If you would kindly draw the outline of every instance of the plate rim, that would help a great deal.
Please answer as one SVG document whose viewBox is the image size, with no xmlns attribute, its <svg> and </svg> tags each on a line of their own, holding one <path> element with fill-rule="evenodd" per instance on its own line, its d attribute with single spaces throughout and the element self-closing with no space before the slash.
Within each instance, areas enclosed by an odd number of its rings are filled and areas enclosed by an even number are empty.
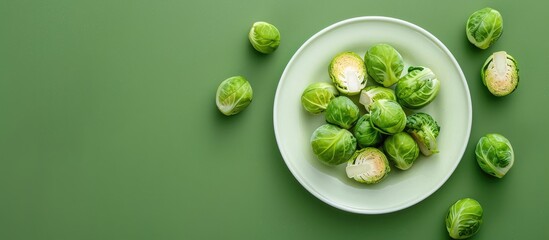
<svg viewBox="0 0 549 240">
<path fill-rule="evenodd" d="M 469 86 L 462 69 L 452 53 L 438 38 L 426 30 L 414 24 L 404 20 L 392 17 L 382 16 L 360 16 L 341 20 L 326 27 L 317 32 L 306 40 L 292 56 L 288 63 L 287 63 L 279 80 L 275 94 L 273 108 L 273 122 L 275 137 L 279 151 L 287 167 L 298 182 L 310 193 L 325 203 L 333 207 L 349 212 L 361 214 L 381 214 L 394 212 L 411 207 L 429 197 L 443 185 L 455 171 L 462 159 L 469 141 L 472 125 L 472 101 Z M 305 181 L 301 175 L 297 174 L 293 166 L 287 160 L 288 155 L 281 147 L 278 125 L 277 123 L 278 115 L 277 111 L 278 107 L 278 99 L 281 92 L 281 87 L 288 72 L 289 66 L 291 66 L 297 57 L 301 55 L 305 48 L 316 39 L 330 31 L 344 25 L 356 22 L 361 22 L 363 21 L 376 21 L 389 22 L 407 27 L 423 35 L 435 43 L 448 57 L 453 65 L 458 70 L 459 76 L 466 90 L 466 105 L 468 109 L 467 115 L 467 128 L 464 143 L 458 151 L 460 153 L 459 160 L 454 163 L 449 174 L 430 191 L 417 198 L 412 199 L 394 207 L 379 209 L 373 209 L 359 208 L 335 203 L 316 190 Z"/>
</svg>

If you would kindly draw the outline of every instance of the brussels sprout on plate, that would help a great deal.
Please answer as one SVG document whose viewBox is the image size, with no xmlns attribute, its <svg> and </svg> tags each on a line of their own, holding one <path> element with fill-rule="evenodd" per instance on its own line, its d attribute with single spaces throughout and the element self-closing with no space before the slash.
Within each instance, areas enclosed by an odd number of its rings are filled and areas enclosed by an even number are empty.
<svg viewBox="0 0 549 240">
<path fill-rule="evenodd" d="M 406 126 L 406 130 L 417 142 L 421 152 L 424 156 L 429 156 L 435 153 L 439 152 L 437 143 L 436 139 L 438 136 L 440 131 L 440 127 L 437 123 L 432 116 L 426 113 L 419 112 L 411 115 L 407 117 Z"/>
<path fill-rule="evenodd" d="M 216 104 L 218 108 L 223 114 L 228 116 L 236 114 L 240 112 L 246 108 L 251 102 L 253 97 L 253 93 L 252 88 L 248 81 L 244 77 L 240 76 L 235 76 L 226 79 L 219 85 L 216 94 Z"/>
<path fill-rule="evenodd" d="M 487 7 L 474 12 L 467 20 L 466 29 L 466 34 L 469 41 L 476 46 L 481 49 L 486 49 L 499 39 L 503 31 L 503 20 L 501 14 L 497 10 Z"/>
<path fill-rule="evenodd" d="M 445 219 L 446 228 L 448 232 L 450 237 L 454 239 L 463 239 L 468 238 L 476 234 L 480 229 L 482 222 L 483 214 L 483 210 L 479 202 L 471 198 L 465 198 L 459 200 L 452 205 L 449 210 Z"/>
<path fill-rule="evenodd" d="M 385 99 L 381 99 L 377 101 L 370 105 L 370 121 L 373 127 L 377 130 L 384 134 L 392 135 L 397 133 L 403 131 L 406 125 L 406 115 L 402 108 L 396 101 Z"/>
<path fill-rule="evenodd" d="M 354 128 L 353 134 L 355 137 L 359 146 L 361 148 L 379 145 L 383 140 L 384 136 L 371 125 L 370 120 L 370 114 L 365 114 L 359 118 Z"/>
<path fill-rule="evenodd" d="M 323 82 L 317 82 L 311 84 L 306 88 L 302 94 L 301 98 L 301 102 L 304 109 L 313 114 L 317 114 L 325 111 L 327 107 L 329 102 L 334 98 L 340 94 L 335 87 L 331 84 Z"/>
<path fill-rule="evenodd" d="M 386 88 L 381 86 L 369 86 L 362 90 L 360 94 L 359 103 L 365 106 L 366 110 L 370 111 L 369 110 L 370 105 L 375 101 L 376 101 L 380 99 L 386 99 L 396 101 L 396 98 L 394 90 L 390 88 Z"/>
<path fill-rule="evenodd" d="M 430 103 L 435 99 L 439 92 L 440 86 L 440 82 L 431 69 L 424 67 L 409 67 L 408 72 L 405 76 L 400 79 L 395 88 L 395 92 L 398 103 L 407 108 L 412 109 L 418 109 L 423 107 Z"/>
<path fill-rule="evenodd" d="M 481 75 L 483 83 L 494 96 L 505 96 L 513 92 L 517 88 L 519 81 L 519 71 L 518 67 L 517 62 L 512 56 L 508 54 L 504 51 L 500 51 L 492 54 L 486 61 L 483 66 L 481 70 Z"/>
<path fill-rule="evenodd" d="M 356 140 L 350 131 L 330 124 L 324 124 L 316 129 L 313 133 L 310 140 L 313 152 L 320 161 L 328 165 L 338 165 L 350 159 L 356 150 Z"/>
<path fill-rule="evenodd" d="M 260 21 L 254 23 L 248 35 L 249 40 L 252 46 L 258 51 L 262 53 L 267 54 L 274 52 L 278 48 L 280 44 L 280 33 L 278 29 L 273 25 L 269 23 Z"/>
<path fill-rule="evenodd" d="M 329 68 L 329 75 L 334 84 L 338 90 L 342 93 L 350 96 L 359 94 L 360 92 L 366 85 L 367 78 L 366 77 L 366 68 L 364 62 L 360 56 L 353 52 L 342 52 L 335 56 L 330 63 Z"/>
<path fill-rule="evenodd" d="M 388 159 L 394 163 L 395 167 L 402 170 L 406 170 L 410 168 L 419 156 L 419 148 L 417 144 L 413 138 L 409 134 L 405 132 L 401 132 L 394 135 L 388 136 L 383 145 L 384 152 L 385 152 Z"/>
<path fill-rule="evenodd" d="M 385 178 L 390 171 L 390 167 L 387 159 L 384 153 L 376 148 L 368 147 L 357 151 L 352 158 L 348 162 L 346 169 L 346 173 L 349 178 L 352 178 L 358 182 L 362 183 L 371 184 L 380 182 L 384 178 Z"/>
<path fill-rule="evenodd" d="M 347 129 L 351 128 L 360 116 L 360 111 L 358 107 L 352 100 L 345 96 L 340 96 L 331 100 L 328 104 L 325 114 L 326 121 L 333 124 L 337 125 L 342 128 Z"/>
<path fill-rule="evenodd" d="M 372 77 L 373 80 L 385 87 L 389 87 L 396 83 L 399 79 L 403 70 L 404 66 L 404 62 L 402 57 L 398 51 L 389 44 L 380 43 L 372 46 L 367 51 L 365 55 L 364 59 L 367 69 L 368 74 Z"/>
<path fill-rule="evenodd" d="M 489 174 L 498 178 L 503 178 L 513 165 L 514 161 L 514 153 L 513 149 L 509 140 L 503 136 L 499 134 L 491 133 L 493 134 L 487 134 L 480 138 L 476 146 L 475 153 L 477 162 L 481 169 L 485 172 Z"/>
</svg>

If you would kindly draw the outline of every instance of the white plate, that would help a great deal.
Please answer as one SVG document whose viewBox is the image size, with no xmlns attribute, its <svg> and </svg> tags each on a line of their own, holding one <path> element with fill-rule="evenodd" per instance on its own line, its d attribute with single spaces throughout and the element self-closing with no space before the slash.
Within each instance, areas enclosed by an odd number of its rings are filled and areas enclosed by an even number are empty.
<svg viewBox="0 0 549 240">
<path fill-rule="evenodd" d="M 318 32 L 302 45 L 289 62 L 281 78 L 276 92 L 274 104 L 274 131 L 282 157 L 295 178 L 313 195 L 330 205 L 346 211 L 367 214 L 377 214 L 397 211 L 413 205 L 425 199 L 442 186 L 454 171 L 461 159 L 466 147 L 470 134 L 472 118 L 471 101 L 467 83 L 458 63 L 448 49 L 435 37 L 424 29 L 403 20 L 385 17 L 358 17 L 336 23 Z M 441 127 L 441 132 L 437 139 L 440 153 L 427 157 L 421 156 L 408 171 L 401 171 L 393 167 L 391 172 L 382 182 L 372 185 L 364 185 L 346 177 L 343 164 L 336 167 L 329 167 L 319 162 L 313 154 L 310 143 L 310 136 L 314 130 L 325 122 L 323 115 L 311 115 L 302 108 L 300 101 L 301 92 L 311 83 L 321 81 L 330 82 L 327 71 L 330 60 L 338 53 L 344 51 L 353 51 L 362 56 L 371 45 L 382 42 L 390 44 L 402 54 L 406 66 L 421 65 L 431 68 L 441 81 L 441 88 L 436 100 L 421 110 L 430 114 L 435 118 Z"/>
</svg>

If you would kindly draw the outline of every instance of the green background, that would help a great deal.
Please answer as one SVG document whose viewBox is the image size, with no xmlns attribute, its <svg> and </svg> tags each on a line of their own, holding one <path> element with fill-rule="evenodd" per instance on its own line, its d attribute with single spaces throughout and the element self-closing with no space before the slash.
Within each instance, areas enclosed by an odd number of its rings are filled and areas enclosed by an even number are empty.
<svg viewBox="0 0 549 240">
<path fill-rule="evenodd" d="M 241 1 L 235 2 L 164 0 L 80 0 L 16 1 L 0 0 L 0 239 L 342 239 L 448 239 L 443 220 L 449 206 L 462 197 L 474 197 L 484 206 L 484 223 L 475 239 L 548 239 L 549 166 L 546 151 L 548 89 L 547 70 L 548 54 L 546 4 L 536 0 L 514 1 L 392 1 Z M 279 78 L 294 52 L 311 36 L 325 27 L 344 19 L 370 15 L 390 16 L 412 22 L 437 36 L 456 57 L 467 79 L 473 103 L 473 126 L 467 150 L 455 172 L 441 188 L 425 200 L 407 209 L 384 215 L 359 215 L 338 210 L 317 199 L 303 188 L 290 173 L 278 150 L 273 130 L 272 107 Z M 519 61 L 521 79 L 518 90 L 502 99 L 491 96 L 481 83 L 479 71 L 486 58 L 496 50 L 506 50 Z M 516 163 L 505 178 L 497 179 L 482 173 L 474 159 L 474 147 L 479 137 L 490 132 L 502 133 L 514 144 Z M 486 6 L 498 9 L 504 17 L 504 34 L 490 49 L 481 51 L 469 44 L 465 36 L 465 22 L 472 12 Z M 254 100 L 246 110 L 232 117 L 222 116 L 215 106 L 215 91 L 221 81 L 233 75 L 245 75 L 254 88 Z M 282 33 L 282 44 L 273 55 L 263 55 L 255 52 L 246 38 L 252 23 L 261 20 L 275 24 Z"/>
</svg>

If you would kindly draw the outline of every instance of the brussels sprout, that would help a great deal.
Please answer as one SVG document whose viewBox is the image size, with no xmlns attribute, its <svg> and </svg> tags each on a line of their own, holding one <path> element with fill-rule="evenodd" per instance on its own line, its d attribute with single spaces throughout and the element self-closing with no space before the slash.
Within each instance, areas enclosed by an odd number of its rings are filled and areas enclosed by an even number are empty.
<svg viewBox="0 0 549 240">
<path fill-rule="evenodd" d="M 366 53 L 364 59 L 367 69 L 368 74 L 372 77 L 373 80 L 385 87 L 389 87 L 396 83 L 399 79 L 404 67 L 404 63 L 402 58 L 398 51 L 390 45 L 381 43 L 383 44 L 377 44 L 369 48 Z"/>
<path fill-rule="evenodd" d="M 485 172 L 493 176 L 500 178 L 504 177 L 513 165 L 514 161 L 514 152 L 510 142 L 504 136 L 497 134 L 491 133 L 493 134 L 486 134 L 485 136 L 481 137 L 476 146 L 475 153 L 477 162 L 481 169 Z"/>
<path fill-rule="evenodd" d="M 359 118 L 354 128 L 353 134 L 355 137 L 359 146 L 362 148 L 371 146 L 375 146 L 379 144 L 383 141 L 383 135 L 372 126 L 370 122 L 370 114 L 365 114 Z"/>
<path fill-rule="evenodd" d="M 410 67 L 407 74 L 399 80 L 395 88 L 395 92 L 398 103 L 407 108 L 412 109 L 418 109 L 423 107 L 433 101 L 439 92 L 440 86 L 440 82 L 430 68 L 422 67 Z"/>
<path fill-rule="evenodd" d="M 406 125 L 406 115 L 402 108 L 396 101 L 384 99 L 379 100 L 370 105 L 370 122 L 374 128 L 382 133 L 391 135 L 403 131 Z"/>
<path fill-rule="evenodd" d="M 363 183 L 371 184 L 380 182 L 391 170 L 387 159 L 383 152 L 376 148 L 368 147 L 357 151 L 349 161 L 348 161 L 346 169 L 346 173 L 349 178 L 352 178 L 357 181 Z"/>
<path fill-rule="evenodd" d="M 409 169 L 419 156 L 419 148 L 417 144 L 413 138 L 409 134 L 405 132 L 401 132 L 394 135 L 389 136 L 384 142 L 383 148 L 389 160 L 393 162 L 398 169 L 405 170 Z"/>
<path fill-rule="evenodd" d="M 339 96 L 331 100 L 328 104 L 326 109 L 325 116 L 327 122 L 337 125 L 345 129 L 351 128 L 355 122 L 356 122 L 360 115 L 360 111 L 358 107 L 354 102 L 347 97 L 343 96 Z"/>
<path fill-rule="evenodd" d="M 329 66 L 329 75 L 337 89 L 342 93 L 350 96 L 353 95 L 357 95 L 366 85 L 366 68 L 364 62 L 360 56 L 353 52 L 342 52 L 334 57 L 331 62 Z"/>
<path fill-rule="evenodd" d="M 479 202 L 473 199 L 469 198 L 465 198 L 459 200 L 453 204 L 450 208 L 445 219 L 446 228 L 448 232 L 450 237 L 454 239 L 463 239 L 468 238 L 476 234 L 480 229 L 482 222 L 483 214 L 483 210 Z"/>
<path fill-rule="evenodd" d="M 429 114 L 425 113 L 418 112 L 411 115 L 407 117 L 406 126 L 406 131 L 414 138 L 418 145 L 422 154 L 429 156 L 435 153 L 439 153 L 438 146 L 436 140 L 440 131 L 440 127 L 436 121 Z"/>
<path fill-rule="evenodd" d="M 469 41 L 476 46 L 481 49 L 486 49 L 496 41 L 498 40 L 502 33 L 503 29 L 503 20 L 501 14 L 496 10 L 487 7 L 479 10 L 475 12 L 468 18 L 466 26 L 466 34 Z"/>
<path fill-rule="evenodd" d="M 349 160 L 352 156 L 356 149 L 356 140 L 350 131 L 330 124 L 324 124 L 316 129 L 311 136 L 311 144 L 314 153 L 320 161 L 328 165 L 337 165 Z"/>
<path fill-rule="evenodd" d="M 498 96 L 505 96 L 513 92 L 517 88 L 519 81 L 519 71 L 518 67 L 517 62 L 512 56 L 508 54 L 504 51 L 500 51 L 492 54 L 486 61 L 483 66 L 481 70 L 481 74 L 482 80 L 484 84 L 493 95 Z"/>
<path fill-rule="evenodd" d="M 339 95 L 339 93 L 335 87 L 331 84 L 323 82 L 311 83 L 307 88 L 306 88 L 302 94 L 301 99 L 302 106 L 309 112 L 313 114 L 317 114 L 323 112 L 327 108 L 328 104 L 334 97 Z"/>
<path fill-rule="evenodd" d="M 380 99 L 387 99 L 391 100 L 396 101 L 396 97 L 394 91 L 392 89 L 379 86 L 369 86 L 367 87 L 361 91 L 360 95 L 359 102 L 360 103 L 365 106 L 366 110 L 369 110 L 370 105 L 375 101 L 379 100 Z"/>
<path fill-rule="evenodd" d="M 273 25 L 269 23 L 260 21 L 254 23 L 248 35 L 249 40 L 252 46 L 258 51 L 262 53 L 267 54 L 274 52 L 279 46 L 280 42 L 280 33 L 278 29 Z"/>
<path fill-rule="evenodd" d="M 219 85 L 216 94 L 216 104 L 218 108 L 223 114 L 228 116 L 236 114 L 240 112 L 246 108 L 251 102 L 253 97 L 253 93 L 252 88 L 248 81 L 244 77 L 240 76 L 235 76 L 226 79 Z"/>
</svg>

